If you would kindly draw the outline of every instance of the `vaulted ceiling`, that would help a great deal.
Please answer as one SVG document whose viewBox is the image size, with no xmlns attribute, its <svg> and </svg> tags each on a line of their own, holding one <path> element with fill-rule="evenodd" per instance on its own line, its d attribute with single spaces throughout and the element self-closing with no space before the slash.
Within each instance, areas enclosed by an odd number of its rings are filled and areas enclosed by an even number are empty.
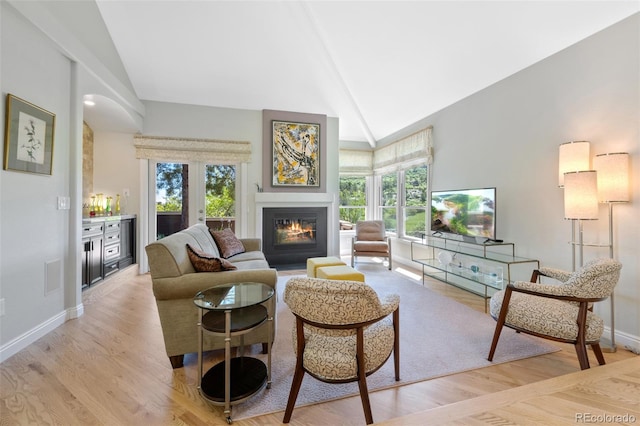
<svg viewBox="0 0 640 426">
<path fill-rule="evenodd" d="M 340 140 L 376 142 L 405 127 L 527 67 L 637 12 L 640 4 L 636 1 L 323 1 L 125 1 L 97 0 L 98 8 L 136 94 L 140 99 L 158 101 L 254 110 L 269 109 L 325 114 L 340 119 Z"/>
</svg>

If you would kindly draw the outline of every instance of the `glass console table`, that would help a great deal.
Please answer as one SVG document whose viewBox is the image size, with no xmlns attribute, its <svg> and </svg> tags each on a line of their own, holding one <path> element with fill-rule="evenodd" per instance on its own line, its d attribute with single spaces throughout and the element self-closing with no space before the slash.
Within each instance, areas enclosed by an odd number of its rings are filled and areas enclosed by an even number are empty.
<svg viewBox="0 0 640 426">
<path fill-rule="evenodd" d="M 430 277 L 449 284 L 483 297 L 485 301 L 485 312 L 487 312 L 487 300 L 497 291 L 503 289 L 505 284 L 517 279 L 528 281 L 533 270 L 541 267 L 538 260 L 515 256 L 515 247 L 513 243 L 494 242 L 478 243 L 424 235 L 421 241 L 411 241 L 411 260 L 422 265 L 422 273 L 423 285 L 425 276 Z M 520 265 L 525 266 L 517 270 Z"/>
<path fill-rule="evenodd" d="M 271 348 L 273 341 L 271 324 L 267 325 L 269 330 L 267 350 L 267 364 L 256 358 L 244 356 L 242 344 L 240 350 L 240 356 L 232 357 L 230 343 L 232 336 L 241 336 L 272 320 L 274 309 L 273 303 L 274 289 L 266 284 L 249 282 L 215 286 L 197 293 L 194 299 L 195 305 L 199 308 L 198 339 L 198 368 L 199 374 L 198 387 L 202 396 L 213 404 L 223 405 L 227 423 L 231 424 L 231 406 L 244 401 L 254 395 L 264 387 L 271 388 Z M 211 334 L 225 337 L 225 359 L 212 367 L 203 375 L 203 333 Z"/>
</svg>

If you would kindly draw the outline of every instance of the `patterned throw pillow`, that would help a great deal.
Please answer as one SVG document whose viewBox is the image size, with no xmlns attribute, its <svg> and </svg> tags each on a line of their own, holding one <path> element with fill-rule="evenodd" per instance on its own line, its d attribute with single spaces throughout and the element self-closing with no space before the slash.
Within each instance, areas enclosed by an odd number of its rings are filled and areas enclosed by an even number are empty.
<svg viewBox="0 0 640 426">
<path fill-rule="evenodd" d="M 223 258 L 228 258 L 235 255 L 245 252 L 245 249 L 241 241 L 237 239 L 234 233 L 229 227 L 221 231 L 215 231 L 209 230 L 213 237 Z"/>
<path fill-rule="evenodd" d="M 188 244 L 186 244 L 188 255 L 191 262 L 194 268 L 197 272 L 216 272 L 232 270 L 236 270 L 237 267 L 225 259 L 219 258 L 206 254 L 199 250 L 192 247 Z"/>
</svg>

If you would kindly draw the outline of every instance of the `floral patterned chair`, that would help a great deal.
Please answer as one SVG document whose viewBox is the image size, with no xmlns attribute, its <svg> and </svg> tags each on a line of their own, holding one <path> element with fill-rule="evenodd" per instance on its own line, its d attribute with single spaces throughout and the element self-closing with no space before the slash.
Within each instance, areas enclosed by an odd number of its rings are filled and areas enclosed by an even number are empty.
<svg viewBox="0 0 640 426">
<path fill-rule="evenodd" d="M 490 300 L 490 313 L 497 322 L 488 360 L 492 361 L 502 328 L 506 326 L 517 331 L 552 340 L 574 344 L 581 369 L 590 368 L 586 345 L 590 345 L 600 365 L 604 365 L 605 361 L 599 343 L 604 327 L 603 320 L 591 311 L 592 302 L 603 301 L 611 295 L 619 279 L 622 264 L 612 259 L 604 258 L 590 261 L 574 273 L 551 268 L 544 268 L 534 271 L 530 282 L 519 281 L 508 285 L 506 289 L 496 293 Z M 547 276 L 562 284 L 544 284 L 536 282 L 539 276 Z"/>
<path fill-rule="evenodd" d="M 366 381 L 366 377 L 380 368 L 394 352 L 395 381 L 399 380 L 399 296 L 394 294 L 380 298 L 372 288 L 363 282 L 330 280 L 314 278 L 292 278 L 286 284 L 284 299 L 296 318 L 293 334 L 294 350 L 296 354 L 296 366 L 283 423 L 289 423 L 305 372 L 319 380 L 330 383 L 343 383 L 357 381 L 367 424 L 373 423 Z"/>
</svg>

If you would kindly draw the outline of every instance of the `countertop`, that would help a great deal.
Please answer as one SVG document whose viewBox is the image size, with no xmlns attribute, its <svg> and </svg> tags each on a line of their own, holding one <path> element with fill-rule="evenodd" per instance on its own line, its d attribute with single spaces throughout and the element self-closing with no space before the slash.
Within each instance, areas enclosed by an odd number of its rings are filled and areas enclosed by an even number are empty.
<svg viewBox="0 0 640 426">
<path fill-rule="evenodd" d="M 85 223 L 92 223 L 110 221 L 119 221 L 125 219 L 129 219 L 136 218 L 136 214 L 120 214 L 122 215 L 105 216 L 83 217 L 82 222 Z"/>
</svg>

